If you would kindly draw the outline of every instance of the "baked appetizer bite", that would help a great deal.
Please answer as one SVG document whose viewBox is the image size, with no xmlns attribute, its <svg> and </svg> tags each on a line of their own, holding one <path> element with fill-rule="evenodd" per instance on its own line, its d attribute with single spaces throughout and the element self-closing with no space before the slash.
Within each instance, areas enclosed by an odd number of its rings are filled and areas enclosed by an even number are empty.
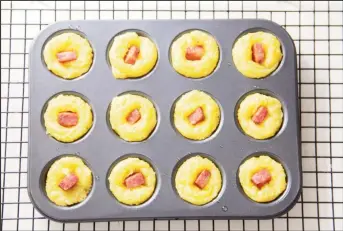
<svg viewBox="0 0 343 231">
<path fill-rule="evenodd" d="M 234 45 L 232 52 L 234 62 L 237 69 L 245 76 L 251 78 L 260 78 L 265 77 L 275 70 L 278 66 L 282 58 L 281 46 L 279 40 L 273 35 L 269 33 L 263 32 L 256 32 L 254 33 L 249 33 L 240 37 Z"/>
<path fill-rule="evenodd" d="M 218 45 L 215 39 L 209 34 L 205 32 L 197 30 L 192 31 L 182 35 L 174 41 L 171 47 L 171 59 L 172 65 L 177 72 L 189 78 L 201 78 L 207 76 L 213 72 L 217 65 L 219 58 L 219 50 Z"/>
<path fill-rule="evenodd" d="M 146 98 L 142 96 L 131 94 L 124 94 L 113 98 L 111 105 L 109 118 L 112 129 L 124 140 L 133 142 L 138 141 L 142 141 L 146 139 L 151 133 L 154 129 L 157 123 L 157 115 L 156 110 L 152 102 Z"/>
<path fill-rule="evenodd" d="M 47 134 L 53 137 L 57 140 L 63 142 L 72 142 L 77 140 L 86 134 L 92 126 L 93 120 L 93 116 L 91 108 L 84 100 L 77 96 L 60 94 L 49 101 L 46 110 L 44 114 L 44 121 L 46 129 Z"/>
<path fill-rule="evenodd" d="M 220 171 L 214 163 L 210 160 L 204 157 L 198 155 L 188 159 L 181 165 L 177 171 L 175 178 L 175 186 L 178 193 L 181 198 L 186 201 L 192 204 L 197 205 L 203 205 L 208 203 L 215 199 L 220 191 L 222 186 L 222 177 Z"/>
<path fill-rule="evenodd" d="M 279 130 L 281 126 L 283 121 L 283 117 L 282 106 L 279 100 L 275 98 L 258 93 L 253 94 L 249 95 L 240 103 L 238 111 L 238 121 L 244 133 L 256 139 L 267 139 L 274 136 Z"/>
<path fill-rule="evenodd" d="M 84 163 L 80 158 L 76 157 L 67 156 L 59 159 L 52 164 L 47 174 L 45 190 L 48 197 L 52 202 L 59 206 L 69 206 L 81 202 L 86 198 L 90 191 L 92 186 L 92 172 Z"/>
<path fill-rule="evenodd" d="M 114 38 L 113 43 L 109 51 L 109 60 L 112 68 L 112 72 L 115 78 L 121 79 L 132 78 L 137 78 L 147 74 L 152 70 L 156 63 L 158 55 L 157 49 L 154 43 L 148 38 L 140 35 L 135 32 L 126 32 L 126 33 L 119 35 Z"/>
<path fill-rule="evenodd" d="M 139 205 L 147 201 L 151 197 L 155 190 L 156 184 L 156 176 L 155 172 L 151 166 L 145 161 L 135 157 L 131 157 L 123 160 L 116 164 L 113 168 L 108 178 L 110 190 L 116 199 L 122 203 L 128 205 Z"/>
<path fill-rule="evenodd" d="M 218 105 L 214 99 L 210 96 L 202 91 L 197 90 L 193 90 L 181 96 L 179 100 L 176 102 L 174 112 L 174 125 L 177 130 L 185 137 L 189 139 L 196 140 L 203 140 L 211 136 L 218 126 L 220 121 L 220 109 Z"/>
<path fill-rule="evenodd" d="M 239 177 L 240 183 L 246 195 L 251 199 L 257 202 L 270 202 L 274 200 L 283 193 L 287 186 L 286 179 L 286 175 L 284 170 L 281 164 L 277 162 L 268 156 L 263 155 L 258 157 L 253 157 L 247 160 L 240 166 L 239 171 Z"/>
<path fill-rule="evenodd" d="M 92 64 L 93 58 L 93 52 L 91 47 L 89 43 L 86 39 L 75 33 L 64 33 L 54 37 L 46 43 L 43 53 L 44 59 L 48 69 L 56 75 L 62 78 L 67 79 L 73 79 L 78 77 L 82 75 L 87 72 L 90 68 Z"/>
</svg>

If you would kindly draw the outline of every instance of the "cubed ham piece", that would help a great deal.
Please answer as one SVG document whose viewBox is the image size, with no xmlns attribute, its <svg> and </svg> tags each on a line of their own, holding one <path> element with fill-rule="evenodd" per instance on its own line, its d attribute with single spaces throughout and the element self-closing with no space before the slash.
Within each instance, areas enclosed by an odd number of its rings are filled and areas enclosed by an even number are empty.
<svg viewBox="0 0 343 231">
<path fill-rule="evenodd" d="M 208 183 L 210 179 L 211 175 L 210 171 L 206 170 L 203 170 L 198 176 L 194 183 L 201 189 L 203 189 Z"/>
<path fill-rule="evenodd" d="M 261 43 L 255 43 L 252 48 L 252 60 L 257 63 L 261 64 L 264 61 L 265 57 L 265 53 L 263 47 Z"/>
<path fill-rule="evenodd" d="M 263 169 L 258 172 L 255 173 L 252 177 L 252 181 L 259 189 L 263 187 L 266 184 L 270 182 L 272 177 L 269 171 L 265 169 Z"/>
<path fill-rule="evenodd" d="M 135 173 L 126 178 L 124 183 L 126 187 L 130 189 L 138 187 L 145 184 L 145 179 L 142 173 L 138 172 L 139 173 Z"/>
<path fill-rule="evenodd" d="M 252 119 L 255 124 L 259 124 L 263 122 L 267 116 L 268 114 L 268 109 L 266 107 L 262 106 L 260 106 L 255 113 L 252 118 Z"/>
<path fill-rule="evenodd" d="M 188 47 L 186 51 L 186 59 L 191 61 L 200 60 L 204 54 L 205 52 L 203 47 L 201 46 L 196 46 L 192 47 Z"/>
<path fill-rule="evenodd" d="M 128 64 L 132 64 L 131 65 L 135 64 L 136 61 L 138 57 L 140 50 L 139 48 L 135 46 L 131 46 L 128 51 L 125 57 L 124 58 L 124 62 Z"/>
<path fill-rule="evenodd" d="M 191 124 L 194 125 L 195 125 L 203 121 L 205 118 L 203 111 L 201 107 L 198 107 L 193 113 L 188 116 L 188 118 Z"/>
<path fill-rule="evenodd" d="M 66 52 L 61 52 L 57 53 L 57 58 L 60 63 L 62 63 L 76 60 L 77 59 L 77 55 L 76 52 L 72 51 L 64 51 Z"/>
<path fill-rule="evenodd" d="M 58 115 L 58 122 L 61 126 L 66 127 L 72 127 L 76 125 L 77 125 L 78 121 L 78 114 L 74 112 L 60 112 Z"/>
<path fill-rule="evenodd" d="M 72 188 L 76 185 L 78 181 L 78 177 L 74 174 L 70 174 L 66 176 L 65 176 L 63 180 L 59 183 L 59 187 L 65 191 L 66 191 Z"/>
<path fill-rule="evenodd" d="M 138 109 L 133 110 L 129 115 L 128 115 L 126 119 L 129 124 L 134 124 L 140 120 L 141 116 L 141 115 Z"/>
</svg>

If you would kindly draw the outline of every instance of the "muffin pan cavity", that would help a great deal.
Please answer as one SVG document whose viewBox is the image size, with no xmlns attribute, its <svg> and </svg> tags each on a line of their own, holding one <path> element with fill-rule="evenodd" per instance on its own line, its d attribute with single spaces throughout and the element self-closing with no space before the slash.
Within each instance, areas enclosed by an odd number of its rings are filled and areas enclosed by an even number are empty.
<svg viewBox="0 0 343 231">
<path fill-rule="evenodd" d="M 227 179 L 226 178 L 225 170 L 223 168 L 211 155 L 203 153 L 188 153 L 175 164 L 172 174 L 171 180 L 171 184 L 173 187 L 175 194 L 180 198 L 178 199 L 183 201 L 183 202 L 196 207 L 206 207 L 204 208 L 211 206 L 219 201 L 223 195 L 225 191 Z M 212 162 L 220 172 L 222 184 L 217 196 L 210 201 L 202 205 L 195 205 L 182 199 L 179 194 L 179 193 L 176 188 L 175 182 L 175 178 L 178 171 L 183 163 L 188 160 L 192 158 L 198 156 L 202 158 L 205 158 Z"/>
<path fill-rule="evenodd" d="M 112 163 L 108 169 L 107 175 L 106 178 L 106 186 L 108 190 L 109 195 L 115 199 L 118 203 L 119 204 L 125 208 L 130 209 L 138 209 L 144 207 L 149 206 L 150 203 L 153 202 L 157 195 L 161 187 L 161 178 L 159 170 L 156 167 L 149 158 L 141 154 L 133 153 L 129 154 L 125 154 L 121 156 Z M 109 178 L 114 167 L 120 162 L 129 158 L 137 158 L 147 163 L 148 163 L 155 173 L 156 181 L 154 192 L 152 194 L 147 200 L 138 205 L 128 205 L 120 202 L 113 194 L 110 189 L 110 185 Z"/>
<path fill-rule="evenodd" d="M 50 201 L 47 195 L 46 187 L 47 175 L 52 165 L 57 161 L 63 158 L 68 157 L 72 157 L 79 158 L 83 162 L 85 166 L 87 166 L 90 170 L 92 173 L 92 169 L 90 166 L 88 162 L 79 155 L 75 154 L 62 154 L 58 156 L 57 156 L 49 161 L 48 162 L 44 167 L 42 171 L 39 180 L 40 178 L 40 189 L 42 193 L 54 208 L 64 210 L 73 210 L 73 209 L 82 207 L 88 200 L 91 196 L 93 192 L 95 179 L 93 172 L 92 175 L 92 181 L 91 188 L 86 198 L 80 202 L 74 204 L 70 206 L 59 206 Z"/>
<path fill-rule="evenodd" d="M 208 31 L 201 29 L 195 28 L 193 29 L 189 29 L 182 32 L 175 36 L 169 47 L 169 51 L 168 55 L 170 64 L 173 68 L 175 72 L 183 77 L 188 78 L 194 80 L 199 80 L 212 76 L 213 72 L 214 74 L 221 62 L 221 56 L 222 52 L 220 44 L 216 38 L 210 33 Z M 216 43 L 215 46 L 218 51 L 218 59 L 212 71 L 207 74 L 203 76 L 199 77 L 186 76 L 186 75 L 179 72 L 182 70 L 176 70 L 173 66 L 173 60 L 172 49 L 174 46 L 174 49 L 179 48 L 178 46 L 175 46 L 175 43 L 179 41 L 180 38 L 184 36 L 188 36 L 187 41 L 188 39 L 187 43 L 193 43 L 189 41 L 192 37 L 191 38 L 190 33 L 196 31 L 196 33 L 202 33 L 206 36 L 213 39 L 213 42 Z M 193 40 L 194 45 L 205 47 L 206 45 L 205 43 L 204 45 L 203 37 L 201 41 L 197 40 Z M 203 55 L 206 56 L 207 52 L 210 52 L 205 50 Z M 207 62 L 203 63 L 198 63 L 201 65 L 207 64 L 205 63 Z M 184 68 L 181 68 L 179 64 L 178 66 L 183 70 L 186 66 L 185 64 Z M 200 62 L 200 59 L 199 61 L 195 60 L 194 62 Z M 186 56 L 184 62 L 186 62 Z M 192 67 L 188 65 L 187 65 L 188 67 Z M 213 52 L 213 50 L 210 51 Z"/>
<path fill-rule="evenodd" d="M 146 38 L 150 40 L 156 48 L 157 52 L 157 59 L 155 64 L 148 72 L 137 77 L 131 78 L 133 77 L 120 78 L 116 78 L 112 72 L 114 78 L 121 80 L 129 80 L 127 81 L 134 80 L 139 80 L 147 77 L 151 75 L 152 71 L 153 72 L 159 61 L 160 55 L 158 44 L 156 42 L 148 33 L 142 30 L 136 29 L 127 29 L 122 31 L 121 31 L 114 35 L 108 43 L 108 45 L 106 51 L 106 61 L 110 70 L 112 69 L 112 67 L 110 59 L 110 51 L 114 42 L 114 39 L 119 36 L 132 32 L 137 34 L 138 36 Z"/>
<path fill-rule="evenodd" d="M 158 129 L 158 127 L 160 122 L 160 118 L 159 114 L 160 114 L 158 106 L 156 104 L 150 96 L 142 92 L 133 90 L 129 91 L 123 92 L 117 95 L 118 96 L 129 95 L 140 96 L 148 100 L 152 103 L 156 113 L 156 124 L 155 126 L 147 137 L 147 138 L 141 141 L 130 141 L 132 142 L 130 143 L 137 142 L 144 142 L 151 138 Z M 111 99 L 111 100 L 108 106 L 106 114 L 106 122 L 108 127 L 111 132 L 115 134 L 118 138 L 119 139 L 125 142 L 131 142 L 129 141 L 127 141 L 121 138 L 118 134 L 112 127 L 110 120 L 110 114 L 112 101 L 115 96 Z"/>
<path fill-rule="evenodd" d="M 33 205 L 46 217 L 63 222 L 84 222 L 105 220 L 172 219 L 268 219 L 285 214 L 296 202 L 300 194 L 302 183 L 300 153 L 300 131 L 297 80 L 296 52 L 292 39 L 282 27 L 270 21 L 249 19 L 245 20 L 120 20 L 62 21 L 49 26 L 36 38 L 30 50 L 29 65 L 30 84 L 29 115 L 28 190 Z M 66 207 L 57 206 L 48 199 L 44 190 L 44 183 L 49 166 L 65 152 L 81 157 L 85 164 L 92 167 L 93 185 L 86 199 L 77 205 Z M 84 76 L 73 81 L 62 80 L 50 72 L 42 59 L 42 52 L 47 42 L 54 36 L 71 31 L 77 33 L 88 40 L 93 50 L 93 62 L 91 68 Z M 277 69 L 265 78 L 258 80 L 243 76 L 237 69 L 233 62 L 232 49 L 238 38 L 247 33 L 257 31 L 267 32 L 276 36 L 281 44 L 283 57 Z M 247 198 L 242 189 L 238 180 L 239 168 L 243 161 L 250 157 L 252 153 L 267 154 L 283 165 L 287 176 L 287 186 L 282 195 L 268 203 L 258 203 Z M 44 115 L 49 101 L 59 94 L 70 94 L 79 97 L 90 105 L 93 118 L 92 125 L 86 134 L 78 140 L 70 143 L 58 142 L 46 133 Z M 180 36 L 195 30 L 205 32 L 214 38 L 218 47 L 218 62 L 212 72 L 205 77 L 185 78 L 172 67 L 170 54 L 172 45 Z M 109 60 L 109 50 L 115 37 L 127 32 L 135 32 L 150 39 L 157 48 L 157 62 L 148 73 L 139 78 L 119 79 L 114 77 Z M 156 123 L 154 128 L 144 140 L 132 142 L 126 141 L 113 131 L 109 117 L 113 97 L 126 94 L 142 96 L 150 101 L 156 110 Z M 179 133 L 174 124 L 174 111 L 176 102 L 185 94 L 194 90 L 204 92 L 212 98 L 219 107 L 220 117 L 218 125 L 207 138 L 198 141 L 189 139 Z M 130 157 L 137 157 L 149 163 L 156 175 L 156 186 L 153 193 L 143 203 L 130 205 L 120 202 L 110 191 L 108 177 L 116 163 Z M 216 165 L 222 177 L 222 185 L 216 197 L 205 203 L 190 203 L 181 198 L 177 191 L 174 182 L 177 170 L 185 160 L 198 155 L 205 157 Z M 274 97 L 282 103 L 283 121 L 278 132 L 269 139 L 257 140 L 243 133 L 237 120 L 237 112 L 239 105 L 245 97 L 254 93 L 259 93 Z M 130 118 L 125 121 L 135 123 L 139 120 L 137 115 L 131 115 L 134 110 L 130 107 Z M 201 124 L 202 118 L 192 122 L 196 126 Z M 125 104 L 120 101 L 117 105 Z"/>
<path fill-rule="evenodd" d="M 287 49 L 285 49 L 284 45 L 283 40 L 270 30 L 265 28 L 260 27 L 256 27 L 254 28 L 250 28 L 240 33 L 235 40 L 233 44 L 232 49 L 233 49 L 236 44 L 239 40 L 239 39 L 248 34 L 257 33 L 257 32 L 261 32 L 272 35 L 273 36 L 277 39 L 280 44 L 280 48 L 282 56 L 276 68 L 268 74 L 262 77 L 255 78 L 251 78 L 251 79 L 260 80 L 267 78 L 276 74 L 282 66 L 283 66 L 285 57 L 287 54 Z M 239 71 L 237 67 L 234 62 L 234 65 L 237 71 Z"/>
<path fill-rule="evenodd" d="M 91 113 L 92 118 L 92 122 L 87 132 L 86 132 L 78 138 L 71 142 L 63 141 L 57 139 L 51 134 L 46 134 L 50 137 L 58 142 L 65 143 L 75 143 L 80 142 L 85 139 L 91 133 L 95 123 L 96 119 L 92 104 L 90 103 L 88 98 L 82 94 L 74 91 L 63 91 L 58 93 L 57 93 L 52 96 L 48 99 L 47 100 L 42 108 L 40 117 L 41 119 L 41 124 L 45 132 L 46 131 L 47 132 L 44 116 L 48 108 L 49 102 L 59 96 L 71 96 L 80 98 L 84 102 L 89 105 Z"/>
<path fill-rule="evenodd" d="M 171 125 L 176 133 L 181 137 L 190 141 L 190 142 L 199 143 L 210 141 L 210 140 L 215 138 L 220 131 L 224 122 L 224 118 L 223 109 L 219 101 L 213 96 L 209 93 L 201 90 L 195 89 L 183 93 L 175 99 L 170 111 L 170 121 Z M 219 120 L 218 124 L 213 132 L 207 137 L 203 139 L 198 140 L 194 139 L 191 139 L 184 136 L 180 133 L 176 127 L 174 119 L 175 109 L 176 103 L 180 101 L 181 97 L 195 90 L 196 90 L 197 90 L 207 95 L 212 98 L 212 99 L 217 105 L 219 109 Z"/>
<path fill-rule="evenodd" d="M 249 91 L 241 96 L 238 100 L 235 107 L 234 114 L 234 119 L 237 127 L 240 132 L 244 135 L 255 141 L 260 142 L 258 141 L 265 142 L 269 140 L 274 139 L 280 135 L 281 135 L 287 125 L 288 119 L 288 111 L 286 106 L 284 100 L 280 99 L 279 95 L 266 89 L 255 89 L 250 91 Z M 256 93 L 258 93 L 267 96 L 272 97 L 280 101 L 280 102 L 282 106 L 281 110 L 283 114 L 282 124 L 278 130 L 275 134 L 275 135 L 269 138 L 263 139 L 256 139 L 245 133 L 242 128 L 238 120 L 238 110 L 242 102 L 247 96 L 255 94 Z"/>
<path fill-rule="evenodd" d="M 70 81 L 74 81 L 79 80 L 85 77 L 87 74 L 92 69 L 94 62 L 95 58 L 95 52 L 93 46 L 91 42 L 88 38 L 86 34 L 79 30 L 72 29 L 68 28 L 69 29 L 62 29 L 58 31 L 57 31 L 49 36 L 44 43 L 44 44 L 41 49 L 41 56 L 42 64 L 46 67 L 44 68 L 57 78 L 61 80 Z M 65 34 L 68 33 L 74 34 L 79 36 L 83 39 L 86 40 L 89 45 L 92 52 L 92 59 L 90 63 L 89 62 L 89 66 L 88 70 L 83 73 L 72 78 L 65 78 L 55 73 L 54 74 L 52 70 L 48 70 L 47 64 L 45 59 L 44 56 L 44 51 L 46 47 L 46 46 L 50 41 L 58 36 L 62 36 L 60 35 Z M 76 47 L 72 48 L 75 49 L 75 48 Z M 69 67 L 70 69 L 70 64 Z"/>
<path fill-rule="evenodd" d="M 263 152 L 259 151 L 251 154 L 247 156 L 242 161 L 239 166 L 237 170 L 237 182 L 238 188 L 242 195 L 248 200 L 257 205 L 262 206 L 271 207 L 273 206 L 286 197 L 289 190 L 289 185 L 291 185 L 291 181 L 292 179 L 290 178 L 289 169 L 278 155 L 268 152 Z M 256 202 L 245 193 L 240 182 L 239 175 L 239 171 L 240 171 L 239 167 L 248 160 L 254 157 L 259 157 L 261 156 L 265 156 L 269 157 L 273 160 L 280 164 L 282 166 L 286 176 L 286 183 L 287 185 L 284 191 L 277 197 L 275 199 L 268 202 Z"/>
</svg>

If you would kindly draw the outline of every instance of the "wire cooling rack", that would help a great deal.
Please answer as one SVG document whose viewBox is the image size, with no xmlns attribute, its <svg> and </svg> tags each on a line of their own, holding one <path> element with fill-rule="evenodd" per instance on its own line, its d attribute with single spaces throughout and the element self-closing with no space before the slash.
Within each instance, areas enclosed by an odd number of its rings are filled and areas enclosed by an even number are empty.
<svg viewBox="0 0 343 231">
<path fill-rule="evenodd" d="M 1 226 L 1 230 L 147 230 L 310 230 L 343 230 L 343 44 L 343 7 L 341 1 L 302 2 L 290 1 L 269 2 L 211 1 L 159 1 L 99 1 L 79 2 L 61 1 L 26 1 L 19 2 L 1 1 Z M 259 18 L 270 19 L 285 27 L 294 40 L 298 55 L 299 93 L 301 108 L 302 154 L 303 172 L 303 191 L 297 204 L 289 213 L 277 219 L 260 221 L 254 220 L 212 220 L 208 221 L 196 220 L 165 220 L 63 224 L 48 220 L 35 210 L 29 200 L 27 192 L 28 101 L 28 89 L 29 79 L 36 76 L 28 76 L 28 51 L 34 37 L 49 24 L 59 20 L 80 19 L 186 19 Z"/>
</svg>

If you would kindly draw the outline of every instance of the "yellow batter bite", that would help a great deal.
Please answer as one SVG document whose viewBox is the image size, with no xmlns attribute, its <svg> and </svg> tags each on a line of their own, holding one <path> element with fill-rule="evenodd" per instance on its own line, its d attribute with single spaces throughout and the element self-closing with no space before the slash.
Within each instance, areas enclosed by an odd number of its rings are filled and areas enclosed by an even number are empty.
<svg viewBox="0 0 343 231">
<path fill-rule="evenodd" d="M 279 40 L 273 35 L 269 33 L 263 32 L 257 32 L 253 33 L 249 33 L 245 35 L 238 39 L 234 46 L 232 51 L 233 59 L 237 69 L 245 76 L 251 78 L 260 78 L 265 77 L 275 70 L 278 66 L 282 58 L 281 46 Z"/>
<path fill-rule="evenodd" d="M 244 133 L 256 139 L 266 139 L 271 137 L 275 135 L 279 130 L 281 126 L 283 121 L 283 117 L 282 106 L 279 100 L 275 98 L 258 93 L 253 94 L 249 95 L 243 100 L 239 106 L 238 113 L 238 120 L 241 127 Z"/>
<path fill-rule="evenodd" d="M 172 65 L 177 72 L 187 77 L 192 78 L 201 78 L 207 76 L 212 73 L 217 65 L 219 58 L 219 50 L 218 45 L 216 41 L 212 36 L 205 32 L 197 30 L 195 30 L 184 34 L 178 38 L 173 43 L 171 47 L 171 57 Z"/>
<path fill-rule="evenodd" d="M 112 170 L 108 179 L 109 181 L 109 186 L 111 191 L 118 201 L 125 204 L 130 205 L 138 205 L 143 203 L 151 197 L 154 192 L 156 184 L 156 175 L 152 167 L 146 162 L 138 158 L 128 158 L 117 163 Z"/>
<path fill-rule="evenodd" d="M 76 157 L 63 157 L 53 163 L 49 170 L 47 174 L 46 184 L 45 189 L 48 197 L 51 201 L 57 205 L 62 206 L 69 206 L 83 201 L 87 196 L 91 189 L 92 185 L 92 173 L 90 169 L 86 166 L 80 158 Z"/>
<path fill-rule="evenodd" d="M 156 110 L 152 102 L 146 98 L 138 95 L 130 94 L 123 94 L 125 95 L 116 96 L 112 101 L 110 111 L 110 123 L 113 130 L 124 140 L 133 142 L 136 141 L 142 141 L 146 139 L 151 133 L 154 129 L 156 125 L 157 121 L 157 115 Z"/>
<path fill-rule="evenodd" d="M 110 63 L 112 67 L 112 72 L 115 78 L 121 79 L 130 78 L 136 78 L 145 75 L 152 70 L 156 63 L 158 55 L 156 46 L 148 37 L 141 36 L 134 32 L 126 32 L 126 33 L 119 35 L 115 37 L 112 45 L 109 52 L 109 57 Z"/>
<path fill-rule="evenodd" d="M 185 94 L 176 102 L 174 112 L 174 124 L 176 129 L 185 137 L 189 139 L 196 140 L 202 140 L 208 138 L 217 128 L 219 124 L 220 120 L 220 109 L 218 105 L 212 97 L 205 93 L 196 89 Z"/>
<path fill-rule="evenodd" d="M 263 155 L 258 157 L 253 157 L 247 160 L 240 166 L 239 171 L 239 177 L 240 183 L 244 191 L 248 197 L 257 202 L 269 202 L 274 200 L 283 193 L 287 186 L 286 179 L 286 175 L 284 170 L 281 164 L 277 162 L 268 156 Z"/>
<path fill-rule="evenodd" d="M 214 163 L 208 159 L 200 156 L 195 156 L 188 159 L 181 165 L 177 171 L 175 178 L 175 186 L 178 193 L 181 198 L 186 201 L 192 204 L 197 205 L 202 205 L 206 204 L 210 202 L 215 198 L 216 198 L 221 189 L 222 185 L 222 177 L 220 171 Z"/>
<path fill-rule="evenodd" d="M 93 58 L 93 52 L 91 47 L 89 43 L 86 39 L 75 33 L 64 33 L 54 37 L 45 45 L 43 53 L 44 59 L 48 69 L 58 76 L 62 78 L 68 79 L 72 79 L 76 78 L 80 76 L 88 71 L 92 64 Z"/>
<path fill-rule="evenodd" d="M 66 95 L 60 94 L 49 101 L 47 108 L 44 114 L 44 121 L 46 129 L 47 134 L 62 142 L 72 142 L 79 139 L 87 133 L 91 127 L 93 122 L 93 116 L 91 108 L 84 100 L 77 96 L 71 95 Z"/>
</svg>

